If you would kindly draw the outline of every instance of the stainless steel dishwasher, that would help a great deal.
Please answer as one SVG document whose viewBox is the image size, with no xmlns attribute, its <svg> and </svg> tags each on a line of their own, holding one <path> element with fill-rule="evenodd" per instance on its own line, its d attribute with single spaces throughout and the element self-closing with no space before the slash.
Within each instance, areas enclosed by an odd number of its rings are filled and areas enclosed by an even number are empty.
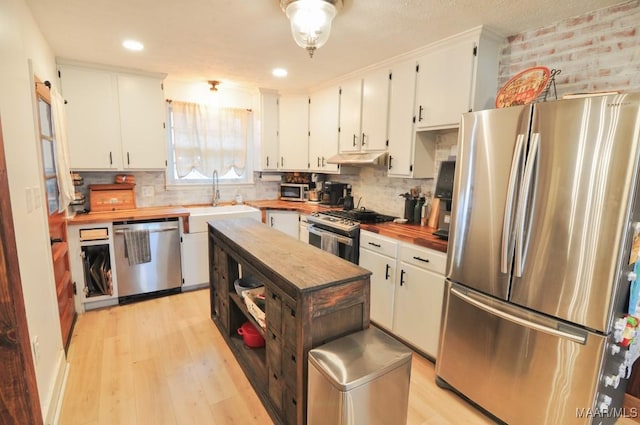
<svg viewBox="0 0 640 425">
<path fill-rule="evenodd" d="M 181 267 L 179 219 L 167 219 L 120 222 L 114 223 L 114 251 L 116 266 L 117 287 L 120 304 L 136 299 L 157 296 L 180 291 L 182 282 Z M 145 238 L 143 246 L 146 257 L 140 261 L 131 261 L 132 243 L 130 238 L 132 234 Z"/>
</svg>

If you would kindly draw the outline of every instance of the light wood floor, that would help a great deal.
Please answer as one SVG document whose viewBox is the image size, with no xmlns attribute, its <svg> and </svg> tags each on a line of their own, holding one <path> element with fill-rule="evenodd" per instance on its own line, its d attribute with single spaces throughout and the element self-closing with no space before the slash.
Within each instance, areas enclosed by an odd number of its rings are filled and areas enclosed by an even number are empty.
<svg viewBox="0 0 640 425">
<path fill-rule="evenodd" d="M 87 313 L 79 315 L 68 352 L 69 373 L 59 421 L 59 425 L 94 425 L 201 424 L 230 425 L 273 424 L 210 317 L 209 304 L 209 291 L 205 289 Z M 438 388 L 435 383 L 433 363 L 415 354 L 412 363 L 411 384 L 407 425 L 470 425 L 493 424 L 489 419 L 451 392 Z M 629 420 L 620 420 L 618 424 L 636 424 Z"/>
</svg>

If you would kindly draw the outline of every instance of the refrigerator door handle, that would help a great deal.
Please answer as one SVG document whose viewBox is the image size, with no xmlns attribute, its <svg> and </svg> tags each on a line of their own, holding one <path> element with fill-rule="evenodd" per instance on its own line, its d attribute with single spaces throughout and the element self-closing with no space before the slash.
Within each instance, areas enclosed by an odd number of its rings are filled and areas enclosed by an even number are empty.
<svg viewBox="0 0 640 425">
<path fill-rule="evenodd" d="M 551 335 L 557 337 L 566 339 L 584 345 L 586 342 L 586 335 L 580 335 L 559 329 L 553 328 L 546 325 L 522 318 L 511 314 L 496 307 L 489 305 L 466 294 L 453 286 L 450 290 L 452 294 L 472 305 L 489 313 L 495 316 L 521 326 Z"/>
<path fill-rule="evenodd" d="M 531 139 L 531 143 L 527 160 L 525 165 L 525 169 L 523 179 L 522 189 L 519 196 L 518 205 L 518 213 L 516 219 L 516 246 L 514 272 L 516 277 L 522 277 L 522 271 L 524 264 L 524 238 L 525 218 L 527 214 L 527 207 L 534 171 L 534 165 L 537 159 L 540 137 L 540 133 L 533 133 Z"/>
<path fill-rule="evenodd" d="M 510 243 L 510 239 L 512 224 L 512 219 L 516 185 L 518 177 L 524 144 L 525 134 L 518 134 L 516 139 L 515 152 L 512 161 L 509 178 L 503 223 L 501 250 L 501 272 L 506 274 L 508 271 L 508 255 L 511 250 Z"/>
</svg>

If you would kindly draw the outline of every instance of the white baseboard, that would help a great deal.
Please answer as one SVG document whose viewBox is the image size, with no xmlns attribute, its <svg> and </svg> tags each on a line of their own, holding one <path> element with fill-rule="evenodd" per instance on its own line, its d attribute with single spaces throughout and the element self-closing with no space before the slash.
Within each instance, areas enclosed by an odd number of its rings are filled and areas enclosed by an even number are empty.
<svg viewBox="0 0 640 425">
<path fill-rule="evenodd" d="M 56 376 L 52 386 L 51 396 L 44 417 L 46 425 L 57 425 L 64 395 L 67 380 L 69 365 L 66 360 L 64 350 L 61 350 L 61 354 Z"/>
</svg>

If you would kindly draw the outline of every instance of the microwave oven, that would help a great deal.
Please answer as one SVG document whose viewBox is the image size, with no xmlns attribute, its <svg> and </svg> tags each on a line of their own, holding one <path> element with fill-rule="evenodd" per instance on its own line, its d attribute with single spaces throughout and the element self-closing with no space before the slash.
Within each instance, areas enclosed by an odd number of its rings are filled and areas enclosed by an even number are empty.
<svg viewBox="0 0 640 425">
<path fill-rule="evenodd" d="M 280 200 L 293 201 L 306 201 L 308 198 L 309 184 L 282 183 L 280 186 Z"/>
</svg>

